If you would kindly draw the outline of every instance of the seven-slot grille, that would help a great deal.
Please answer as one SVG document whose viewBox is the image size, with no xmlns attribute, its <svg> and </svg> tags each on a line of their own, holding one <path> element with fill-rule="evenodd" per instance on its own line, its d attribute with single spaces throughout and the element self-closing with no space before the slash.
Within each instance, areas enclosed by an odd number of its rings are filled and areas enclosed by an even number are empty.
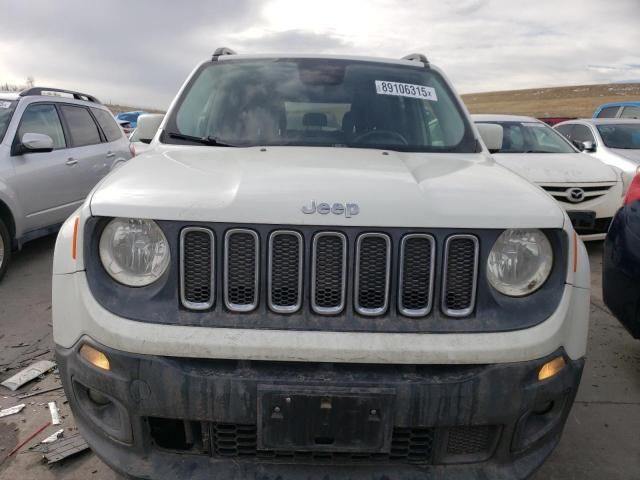
<svg viewBox="0 0 640 480">
<path fill-rule="evenodd" d="M 397 296 L 397 310 L 405 317 L 424 317 L 432 311 L 434 303 L 437 255 L 436 240 L 431 234 L 408 233 L 398 240 L 399 247 L 394 250 L 392 238 L 385 233 L 367 232 L 348 238 L 344 233 L 328 231 L 315 232 L 305 242 L 305 236 L 295 230 L 273 230 L 265 240 L 264 253 L 260 252 L 261 239 L 256 231 L 245 228 L 232 228 L 225 233 L 221 256 L 223 264 L 222 273 L 216 276 L 215 252 L 216 246 L 213 233 L 206 228 L 192 227 L 182 229 L 180 246 L 181 302 L 186 309 L 201 310 L 214 307 L 216 289 L 221 288 L 225 308 L 235 312 L 250 312 L 259 306 L 261 295 L 270 310 L 281 315 L 298 312 L 306 302 L 315 313 L 321 315 L 337 315 L 343 313 L 347 305 L 347 291 L 355 311 L 362 316 L 379 316 L 389 311 L 392 285 Z M 448 236 L 444 242 L 441 283 L 441 311 L 450 317 L 470 316 L 475 307 L 478 271 L 479 241 L 474 235 L 458 234 Z M 214 278 L 221 278 L 223 284 L 217 288 Z M 261 279 L 266 280 L 266 288 L 260 292 Z"/>
</svg>

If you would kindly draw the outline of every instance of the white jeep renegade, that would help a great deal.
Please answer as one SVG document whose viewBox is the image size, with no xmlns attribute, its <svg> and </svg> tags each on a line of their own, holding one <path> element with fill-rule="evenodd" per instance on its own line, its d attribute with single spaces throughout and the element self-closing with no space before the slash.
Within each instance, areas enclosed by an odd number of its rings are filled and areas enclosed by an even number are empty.
<svg viewBox="0 0 640 480">
<path fill-rule="evenodd" d="M 53 285 L 54 338 L 61 376 L 79 429 L 96 453 L 116 470 L 131 477 L 163 479 L 327 479 L 526 478 L 541 465 L 557 443 L 578 388 L 586 347 L 590 292 L 588 256 L 565 213 L 547 193 L 493 162 L 460 100 L 442 73 L 419 54 L 401 60 L 326 56 L 244 56 L 223 48 L 195 69 L 179 93 L 146 153 L 106 177 L 64 226 L 56 244 Z"/>
</svg>

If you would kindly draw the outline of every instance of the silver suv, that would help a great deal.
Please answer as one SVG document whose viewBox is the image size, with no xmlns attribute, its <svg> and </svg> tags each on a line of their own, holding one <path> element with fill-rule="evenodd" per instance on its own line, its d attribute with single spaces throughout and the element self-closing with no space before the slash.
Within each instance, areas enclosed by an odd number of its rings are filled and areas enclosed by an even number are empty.
<svg viewBox="0 0 640 480">
<path fill-rule="evenodd" d="M 93 96 L 71 91 L 49 88 L 34 87 L 18 93 L 0 93 L 0 279 L 5 275 L 13 250 L 21 248 L 24 243 L 57 230 L 63 222 L 83 201 L 92 188 L 109 172 L 132 157 L 128 141 L 109 110 Z"/>
</svg>

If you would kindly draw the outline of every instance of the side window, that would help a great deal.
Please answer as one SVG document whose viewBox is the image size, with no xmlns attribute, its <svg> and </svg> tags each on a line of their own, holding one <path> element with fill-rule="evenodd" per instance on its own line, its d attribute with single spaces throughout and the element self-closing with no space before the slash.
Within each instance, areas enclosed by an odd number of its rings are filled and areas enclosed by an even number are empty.
<svg viewBox="0 0 640 480">
<path fill-rule="evenodd" d="M 601 110 L 600 111 L 597 115 L 597 118 L 615 118 L 619 108 L 618 106 L 609 106 L 611 107 L 606 107 Z"/>
<path fill-rule="evenodd" d="M 98 128 L 90 114 L 87 108 L 78 106 L 64 105 L 60 107 L 68 126 L 71 139 L 71 146 L 77 147 L 102 143 Z"/>
<path fill-rule="evenodd" d="M 640 106 L 625 106 L 620 116 L 621 118 L 625 118 L 640 119 Z"/>
<path fill-rule="evenodd" d="M 26 109 L 22 117 L 18 131 L 18 139 L 22 139 L 22 136 L 26 133 L 36 133 L 48 135 L 53 141 L 53 149 L 65 148 L 65 138 L 59 116 L 54 105 L 50 104 L 31 104 Z"/>
<path fill-rule="evenodd" d="M 102 109 L 92 108 L 92 111 L 106 137 L 108 142 L 112 142 L 122 138 L 123 134 L 121 128 L 116 124 L 115 120 L 110 113 Z"/>
<path fill-rule="evenodd" d="M 589 128 L 583 125 L 575 125 L 574 128 L 571 139 L 574 143 L 579 144 L 586 141 L 595 142 L 594 136 L 593 135 Z"/>
<path fill-rule="evenodd" d="M 573 125 L 571 124 L 564 124 L 566 125 L 562 125 L 554 127 L 554 128 L 566 138 L 570 140 L 572 139 L 572 135 Z"/>
</svg>

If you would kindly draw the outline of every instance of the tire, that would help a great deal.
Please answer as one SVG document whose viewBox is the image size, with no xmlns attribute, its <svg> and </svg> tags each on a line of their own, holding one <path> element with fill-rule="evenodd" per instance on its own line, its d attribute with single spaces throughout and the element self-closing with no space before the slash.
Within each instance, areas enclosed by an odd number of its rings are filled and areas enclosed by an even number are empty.
<svg viewBox="0 0 640 480">
<path fill-rule="evenodd" d="M 11 259 L 12 249 L 12 245 L 11 238 L 5 224 L 1 218 L 0 220 L 0 280 L 2 279 L 6 272 Z"/>
</svg>

